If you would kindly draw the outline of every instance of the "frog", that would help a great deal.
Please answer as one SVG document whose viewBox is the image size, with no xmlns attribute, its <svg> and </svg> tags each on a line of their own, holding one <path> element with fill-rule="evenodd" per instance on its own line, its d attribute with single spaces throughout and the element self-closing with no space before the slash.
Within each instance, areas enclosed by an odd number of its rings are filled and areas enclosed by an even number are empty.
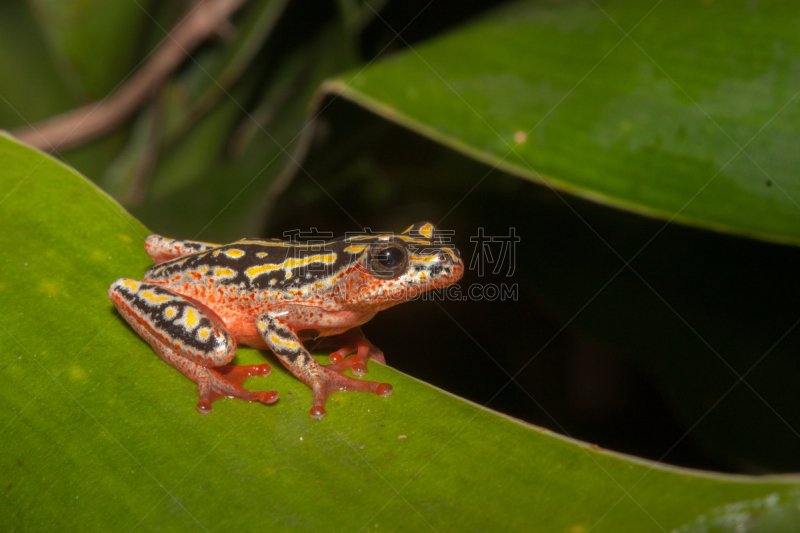
<svg viewBox="0 0 800 533">
<path fill-rule="evenodd" d="M 271 365 L 231 365 L 238 345 L 271 351 L 290 372 L 312 390 L 311 418 L 319 419 L 326 416 L 326 400 L 335 391 L 363 391 L 386 397 L 394 392 L 391 384 L 359 379 L 366 374 L 368 361 L 386 364 L 384 353 L 365 338 L 360 327 L 381 311 L 430 291 L 457 283 L 465 271 L 458 249 L 445 243 L 431 222 L 415 223 L 399 234 L 365 232 L 323 242 L 270 239 L 243 239 L 225 245 L 151 235 L 145 239 L 145 250 L 154 263 L 140 280 L 121 278 L 112 283 L 107 294 L 122 317 L 152 348 L 159 357 L 198 385 L 198 412 L 211 413 L 213 401 L 226 396 L 270 405 L 278 400 L 278 391 L 249 391 L 242 386 L 247 377 L 271 373 Z M 309 350 L 338 348 L 330 354 L 328 364 L 318 363 Z M 346 370 L 358 377 L 345 375 Z"/>
</svg>

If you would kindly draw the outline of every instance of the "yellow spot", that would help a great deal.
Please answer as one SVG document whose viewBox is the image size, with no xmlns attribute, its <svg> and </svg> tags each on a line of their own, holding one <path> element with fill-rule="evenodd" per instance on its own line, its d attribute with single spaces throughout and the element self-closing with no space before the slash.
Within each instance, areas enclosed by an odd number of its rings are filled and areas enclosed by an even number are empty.
<svg viewBox="0 0 800 533">
<path fill-rule="evenodd" d="M 191 328 L 196 325 L 197 321 L 197 316 L 193 309 L 187 307 L 185 320 L 187 328 Z"/>
<path fill-rule="evenodd" d="M 42 282 L 41 286 L 45 293 L 46 293 L 50 296 L 54 296 L 58 293 L 58 289 L 57 288 L 53 283 L 47 281 L 43 281 L 45 282 Z"/>
<path fill-rule="evenodd" d="M 139 283 L 134 281 L 129 280 L 125 280 L 127 281 L 122 282 L 123 285 L 128 287 L 133 291 L 139 290 L 138 289 Z"/>
<path fill-rule="evenodd" d="M 258 256 L 256 257 L 262 258 L 268 255 L 264 252 L 260 252 L 256 254 Z"/>
<path fill-rule="evenodd" d="M 433 254 L 435 255 L 411 255 L 410 259 L 412 260 L 410 261 L 423 262 L 429 262 L 434 261 L 438 259 L 438 255 Z"/>
<path fill-rule="evenodd" d="M 224 252 L 225 255 L 232 258 L 237 259 L 245 255 L 245 252 L 241 250 L 236 249 L 232 249 Z"/>
<path fill-rule="evenodd" d="M 295 268 L 317 262 L 328 264 L 333 264 L 336 259 L 336 254 L 331 253 L 329 254 L 320 254 L 303 258 L 291 258 L 279 264 L 267 264 L 250 268 L 246 270 L 247 277 L 253 278 L 264 273 L 280 269 L 287 269 L 287 277 L 291 276 L 289 269 Z"/>
<path fill-rule="evenodd" d="M 518 144 L 522 144 L 526 142 L 527 138 L 527 133 L 521 130 L 519 130 L 515 132 L 513 137 L 515 142 Z"/>
<path fill-rule="evenodd" d="M 358 235 L 346 238 L 348 242 L 365 241 L 386 240 L 391 238 L 394 234 L 368 234 L 364 235 Z"/>
<path fill-rule="evenodd" d="M 363 252 L 366 248 L 368 246 L 364 245 L 352 245 L 345 248 L 344 251 L 355 254 Z"/>
<path fill-rule="evenodd" d="M 419 274 L 419 278 L 423 280 L 426 279 L 427 279 L 427 275 L 424 272 Z"/>
<path fill-rule="evenodd" d="M 430 239 L 432 236 L 433 225 L 429 223 L 421 227 L 419 231 L 422 235 Z"/>
<path fill-rule="evenodd" d="M 397 238 L 404 241 L 405 242 L 411 243 L 420 244 L 430 245 L 430 242 L 425 240 L 415 238 L 404 235 L 398 235 Z"/>
<path fill-rule="evenodd" d="M 217 247 L 222 246 L 219 244 L 206 242 L 204 241 L 184 241 L 188 243 L 203 245 L 211 247 Z"/>
<path fill-rule="evenodd" d="M 255 244 L 264 246 L 269 247 L 282 247 L 305 246 L 305 243 L 295 243 L 276 240 L 243 239 L 236 242 L 238 244 Z"/>
<path fill-rule="evenodd" d="M 217 251 L 214 251 L 212 255 L 215 257 L 219 255 L 219 250 L 215 250 Z"/>
<path fill-rule="evenodd" d="M 273 343 L 279 344 L 293 349 L 299 348 L 298 347 L 297 343 L 282 340 L 276 336 L 271 334 L 270 339 Z"/>
<path fill-rule="evenodd" d="M 175 308 L 171 307 L 170 307 L 166 309 L 165 312 L 166 317 L 170 319 L 174 317 L 176 313 L 176 312 Z"/>
<path fill-rule="evenodd" d="M 205 339 L 209 334 L 209 330 L 206 328 L 204 328 L 200 330 L 199 335 L 201 339 Z"/>
<path fill-rule="evenodd" d="M 325 286 L 333 284 L 334 280 L 333 279 L 329 279 L 318 283 L 314 284 L 311 288 L 312 291 L 325 287 Z"/>
<path fill-rule="evenodd" d="M 282 268 L 281 264 L 267 264 L 256 267 L 252 267 L 245 271 L 248 277 L 253 278 L 263 273 L 275 270 Z"/>
<path fill-rule="evenodd" d="M 444 247 L 439 250 L 442 252 L 447 253 L 454 262 L 457 262 L 458 260 L 457 256 L 453 249 Z"/>
<path fill-rule="evenodd" d="M 150 291 L 146 291 L 140 294 L 142 297 L 147 299 L 152 302 L 157 303 L 167 301 L 171 299 L 169 296 L 154 296 Z"/>
<path fill-rule="evenodd" d="M 266 328 L 266 323 L 262 321 L 259 321 L 258 324 L 258 328 L 262 329 Z"/>
<path fill-rule="evenodd" d="M 233 270 L 229 269 L 216 269 L 215 271 L 215 275 L 219 277 L 229 276 L 233 276 L 235 273 Z"/>
</svg>

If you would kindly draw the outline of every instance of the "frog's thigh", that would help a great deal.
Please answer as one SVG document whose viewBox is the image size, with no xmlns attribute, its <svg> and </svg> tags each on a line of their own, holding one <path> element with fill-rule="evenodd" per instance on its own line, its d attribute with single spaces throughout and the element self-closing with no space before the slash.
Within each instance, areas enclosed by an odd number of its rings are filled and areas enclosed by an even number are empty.
<svg viewBox="0 0 800 533">
<path fill-rule="evenodd" d="M 110 286 L 109 295 L 122 316 L 153 348 L 160 357 L 198 385 L 200 400 L 197 406 L 200 413 L 209 413 L 214 400 L 223 396 L 235 397 L 248 401 L 259 401 L 266 404 L 275 402 L 279 396 L 276 391 L 248 391 L 240 385 L 247 376 L 269 373 L 269 365 L 230 367 L 225 370 L 210 368 L 228 364 L 233 359 L 236 349 L 235 339 L 225 330 L 220 319 L 208 309 L 200 309 L 189 300 L 178 294 L 154 284 L 128 279 L 119 279 Z"/>
<path fill-rule="evenodd" d="M 233 359 L 236 349 L 236 342 L 221 325 L 221 321 L 208 310 L 201 310 L 181 295 L 155 284 L 122 278 L 114 282 L 109 289 L 109 296 L 123 317 L 154 349 L 163 359 L 195 381 L 198 372 L 202 373 L 196 366 L 211 367 L 227 364 Z"/>
</svg>

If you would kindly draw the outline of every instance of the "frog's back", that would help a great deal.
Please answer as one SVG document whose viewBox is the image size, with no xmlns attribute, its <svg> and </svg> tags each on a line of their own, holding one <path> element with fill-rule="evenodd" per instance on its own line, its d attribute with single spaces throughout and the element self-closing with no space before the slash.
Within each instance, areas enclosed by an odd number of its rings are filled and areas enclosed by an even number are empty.
<svg viewBox="0 0 800 533">
<path fill-rule="evenodd" d="M 352 259 L 351 254 L 342 254 L 340 242 L 332 241 L 323 245 L 311 246 L 307 244 L 265 239 L 245 239 L 178 258 L 153 266 L 145 273 L 144 280 L 176 287 L 188 285 L 215 285 L 235 286 L 241 289 L 255 289 L 292 290 L 319 279 L 326 278 L 346 267 Z"/>
</svg>

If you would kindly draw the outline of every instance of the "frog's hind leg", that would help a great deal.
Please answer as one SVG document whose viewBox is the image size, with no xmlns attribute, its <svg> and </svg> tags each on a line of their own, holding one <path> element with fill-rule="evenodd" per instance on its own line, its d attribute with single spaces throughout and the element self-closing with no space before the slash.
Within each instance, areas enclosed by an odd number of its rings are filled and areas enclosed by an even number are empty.
<svg viewBox="0 0 800 533">
<path fill-rule="evenodd" d="M 359 391 L 372 392 L 381 396 L 390 396 L 393 391 L 391 384 L 355 379 L 323 366 L 316 362 L 302 344 L 296 333 L 289 328 L 286 322 L 277 316 L 268 313 L 259 318 L 257 325 L 258 331 L 269 347 L 279 358 L 284 365 L 299 379 L 305 383 L 312 389 L 313 397 L 313 406 L 309 413 L 312 418 L 321 418 L 325 416 L 326 412 L 324 407 L 328 396 L 332 393 L 338 391 Z"/>
<path fill-rule="evenodd" d="M 355 327 L 342 334 L 336 336 L 323 338 L 313 346 L 311 350 L 339 348 L 330 354 L 329 359 L 330 364 L 322 365 L 326 368 L 340 373 L 349 370 L 359 377 L 367 374 L 367 361 L 372 359 L 382 364 L 386 364 L 383 352 L 366 338 L 360 328 Z"/>
<path fill-rule="evenodd" d="M 120 278 L 111 285 L 108 294 L 122 316 L 151 346 L 160 357 L 198 385 L 200 399 L 197 409 L 203 413 L 211 412 L 212 401 L 224 396 L 236 397 L 248 401 L 259 401 L 266 404 L 272 403 L 278 399 L 277 391 L 265 391 L 251 392 L 242 387 L 243 381 L 250 375 L 266 375 L 271 370 L 269 365 L 235 366 L 229 365 L 236 352 L 236 341 L 224 327 L 220 319 L 209 309 L 176 293 L 155 284 Z"/>
<path fill-rule="evenodd" d="M 149 235 L 145 241 L 145 251 L 156 264 L 195 253 L 205 251 L 221 245 L 199 241 L 169 239 L 158 235 Z"/>
</svg>

